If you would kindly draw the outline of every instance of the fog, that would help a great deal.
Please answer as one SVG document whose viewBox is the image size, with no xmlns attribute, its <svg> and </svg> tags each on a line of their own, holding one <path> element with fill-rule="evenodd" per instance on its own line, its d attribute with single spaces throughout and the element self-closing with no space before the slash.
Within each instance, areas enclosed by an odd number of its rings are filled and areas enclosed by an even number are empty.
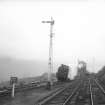
<svg viewBox="0 0 105 105">
<path fill-rule="evenodd" d="M 21 77 L 36 76 L 48 71 L 48 65 L 49 43 L 49 25 L 47 24 L 43 24 L 42 21 L 45 20 L 50 20 L 51 16 L 52 16 L 55 21 L 53 32 L 54 32 L 53 43 L 53 56 L 54 68 L 53 72 L 56 72 L 59 65 L 63 63 L 68 65 L 72 67 L 72 71 L 70 72 L 72 76 L 75 75 L 76 71 L 77 61 L 78 59 L 86 61 L 87 63 L 88 70 L 92 72 L 96 72 L 104 65 L 105 59 L 105 8 L 105 4 L 104 0 L 81 1 L 63 1 L 65 0 L 59 1 L 46 1 L 48 0 L 42 1 L 37 1 L 39 0 L 33 1 L 23 1 L 11 1 L 13 0 L 9 1 L 3 0 L 5 1 L 0 1 L 0 76 L 1 74 L 0 79 L 3 80 L 8 79 L 10 75 L 15 75 Z"/>
</svg>

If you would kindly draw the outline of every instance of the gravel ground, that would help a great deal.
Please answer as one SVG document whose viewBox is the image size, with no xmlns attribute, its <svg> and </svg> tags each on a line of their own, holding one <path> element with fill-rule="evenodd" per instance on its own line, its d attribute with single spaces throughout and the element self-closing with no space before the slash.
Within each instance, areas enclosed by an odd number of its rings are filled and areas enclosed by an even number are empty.
<svg viewBox="0 0 105 105">
<path fill-rule="evenodd" d="M 52 90 L 48 90 L 44 88 L 41 88 L 29 90 L 27 91 L 19 92 L 15 94 L 15 98 L 14 99 L 9 96 L 1 97 L 0 98 L 0 105 L 35 105 L 36 102 L 44 97 L 49 94 L 50 94 L 56 90 L 59 89 L 59 86 L 55 87 L 54 86 Z"/>
</svg>

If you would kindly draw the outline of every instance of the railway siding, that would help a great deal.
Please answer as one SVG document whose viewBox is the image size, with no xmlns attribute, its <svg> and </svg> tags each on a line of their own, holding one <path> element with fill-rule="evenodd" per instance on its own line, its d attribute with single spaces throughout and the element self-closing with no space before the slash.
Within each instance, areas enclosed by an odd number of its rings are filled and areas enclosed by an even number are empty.
<svg viewBox="0 0 105 105">
<path fill-rule="evenodd" d="M 93 101 L 95 103 L 92 105 L 105 105 L 105 90 L 103 88 L 96 79 L 91 79 L 91 85 L 93 97 Z"/>
<path fill-rule="evenodd" d="M 64 89 L 65 90 L 58 92 L 56 95 L 56 93 L 48 99 L 47 99 L 44 101 L 43 101 L 37 105 L 66 105 L 67 104 L 69 99 L 73 97 L 72 96 L 76 93 L 77 89 L 79 89 L 79 87 L 81 83 L 81 80 L 80 82 L 76 82 L 71 85 L 70 85 Z M 77 86 L 77 84 L 78 84 L 78 85 Z"/>
<path fill-rule="evenodd" d="M 92 78 L 88 78 L 83 80 L 80 82 L 80 84 L 75 83 L 68 87 L 63 90 L 63 91 L 61 90 L 41 103 L 37 104 L 40 105 L 105 105 L 105 91 L 101 85 L 100 85 L 98 81 Z"/>
</svg>

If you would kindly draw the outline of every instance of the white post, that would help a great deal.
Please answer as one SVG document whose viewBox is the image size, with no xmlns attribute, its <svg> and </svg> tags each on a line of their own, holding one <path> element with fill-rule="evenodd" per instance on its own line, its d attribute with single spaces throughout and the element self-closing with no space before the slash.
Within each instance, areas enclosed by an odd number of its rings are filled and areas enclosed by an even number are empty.
<svg viewBox="0 0 105 105">
<path fill-rule="evenodd" d="M 16 97 L 15 96 L 15 83 L 13 83 L 12 88 L 12 98 Z"/>
</svg>

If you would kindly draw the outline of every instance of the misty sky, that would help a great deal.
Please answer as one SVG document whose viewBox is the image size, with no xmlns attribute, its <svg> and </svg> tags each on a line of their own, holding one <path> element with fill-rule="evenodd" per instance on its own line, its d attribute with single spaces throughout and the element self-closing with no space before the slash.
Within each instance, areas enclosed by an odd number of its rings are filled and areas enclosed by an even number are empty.
<svg viewBox="0 0 105 105">
<path fill-rule="evenodd" d="M 55 63 L 58 62 L 64 63 L 70 65 L 75 65 L 77 60 L 78 59 L 87 61 L 88 64 L 91 72 L 94 68 L 92 64 L 94 63 L 95 67 L 100 67 L 104 65 L 105 57 L 105 4 L 104 0 L 94 0 L 90 1 L 86 0 L 78 1 L 54 1 L 50 1 L 46 0 L 42 2 L 41 0 L 39 1 L 23 1 L 7 1 L 3 0 L 5 1 L 0 1 L 0 56 L 3 57 L 7 56 L 19 59 L 33 60 L 48 61 L 49 41 L 49 24 L 45 24 L 41 23 L 41 21 L 46 20 L 50 20 L 51 15 L 53 17 L 55 21 L 54 28 L 53 48 L 53 60 Z M 101 62 L 99 66 L 99 64 L 97 65 L 98 62 Z"/>
</svg>

